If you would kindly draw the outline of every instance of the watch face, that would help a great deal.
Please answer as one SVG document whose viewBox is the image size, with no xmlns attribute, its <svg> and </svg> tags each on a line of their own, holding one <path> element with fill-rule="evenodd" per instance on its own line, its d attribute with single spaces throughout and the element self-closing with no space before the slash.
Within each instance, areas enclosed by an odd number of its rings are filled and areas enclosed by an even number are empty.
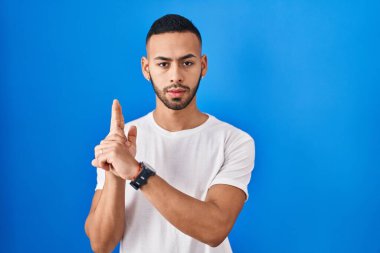
<svg viewBox="0 0 380 253">
<path fill-rule="evenodd" d="M 146 162 L 142 162 L 142 165 L 147 168 L 154 172 L 156 172 L 156 170 L 154 170 L 152 166 L 151 166 L 147 163 Z"/>
</svg>

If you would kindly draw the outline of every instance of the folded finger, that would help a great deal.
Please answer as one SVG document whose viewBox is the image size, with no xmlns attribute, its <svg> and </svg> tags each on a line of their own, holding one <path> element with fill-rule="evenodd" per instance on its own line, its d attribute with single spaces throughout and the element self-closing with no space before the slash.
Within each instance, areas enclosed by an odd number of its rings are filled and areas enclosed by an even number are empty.
<svg viewBox="0 0 380 253">
<path fill-rule="evenodd" d="M 92 166 L 97 167 L 95 168 L 100 168 L 106 171 L 109 171 L 109 167 L 108 163 L 107 165 L 102 167 L 98 162 L 96 158 L 91 161 Z"/>
<path fill-rule="evenodd" d="M 99 154 L 96 158 L 98 162 L 99 166 L 103 168 L 105 166 L 107 166 L 107 164 L 111 164 L 112 162 L 110 157 L 110 153 L 108 149 L 107 151 L 103 151 L 103 153 Z"/>
<path fill-rule="evenodd" d="M 113 144 L 107 144 L 97 145 L 94 149 L 94 156 L 97 157 L 101 154 L 107 152 L 115 146 L 114 142 Z"/>
</svg>

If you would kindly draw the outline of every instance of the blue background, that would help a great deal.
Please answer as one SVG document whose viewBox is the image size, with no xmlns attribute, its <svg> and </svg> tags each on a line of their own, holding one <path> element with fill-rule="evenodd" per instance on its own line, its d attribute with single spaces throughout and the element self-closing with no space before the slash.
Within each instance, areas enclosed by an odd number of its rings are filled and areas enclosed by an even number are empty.
<svg viewBox="0 0 380 253">
<path fill-rule="evenodd" d="M 214 1 L 133 1 L 41 1 L 1 0 L 0 5 L 0 29 L 1 181 L 0 186 L 1 252 L 90 252 L 90 245 L 84 231 L 84 224 L 94 191 L 96 174 L 91 162 L 94 147 L 108 132 L 112 98 L 119 98 L 127 121 L 154 110 L 154 92 L 141 74 L 140 57 L 145 54 L 145 35 L 154 20 L 167 13 L 177 13 L 186 16 L 198 26 L 204 38 L 203 52 L 209 57 L 209 71 L 198 92 L 199 108 L 250 133 L 256 141 L 256 165 L 249 188 L 251 195 L 229 237 L 235 252 L 269 253 L 274 252 L 380 252 L 379 115 L 380 1 Z"/>
</svg>

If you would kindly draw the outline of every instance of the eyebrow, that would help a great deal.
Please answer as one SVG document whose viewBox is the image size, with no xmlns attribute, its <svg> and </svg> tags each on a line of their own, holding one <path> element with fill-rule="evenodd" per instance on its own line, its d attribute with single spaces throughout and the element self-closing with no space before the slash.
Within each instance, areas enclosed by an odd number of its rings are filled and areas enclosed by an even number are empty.
<svg viewBox="0 0 380 253">
<path fill-rule="evenodd" d="M 178 58 L 177 60 L 181 60 L 179 61 L 186 59 L 196 57 L 196 56 L 190 53 L 191 54 L 187 54 Z M 153 59 L 155 60 L 160 60 L 171 61 L 174 59 L 162 56 L 158 56 Z"/>
</svg>

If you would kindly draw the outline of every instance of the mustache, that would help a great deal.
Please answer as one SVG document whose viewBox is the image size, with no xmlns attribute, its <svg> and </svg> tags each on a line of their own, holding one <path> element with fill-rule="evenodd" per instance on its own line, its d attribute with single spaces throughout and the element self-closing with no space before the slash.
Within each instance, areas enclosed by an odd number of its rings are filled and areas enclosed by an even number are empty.
<svg viewBox="0 0 380 253">
<path fill-rule="evenodd" d="M 164 88 L 163 91 L 166 92 L 170 89 L 175 88 L 181 88 L 186 90 L 190 90 L 190 88 L 179 83 L 174 83 L 176 84 L 173 84 L 169 86 Z"/>
</svg>

